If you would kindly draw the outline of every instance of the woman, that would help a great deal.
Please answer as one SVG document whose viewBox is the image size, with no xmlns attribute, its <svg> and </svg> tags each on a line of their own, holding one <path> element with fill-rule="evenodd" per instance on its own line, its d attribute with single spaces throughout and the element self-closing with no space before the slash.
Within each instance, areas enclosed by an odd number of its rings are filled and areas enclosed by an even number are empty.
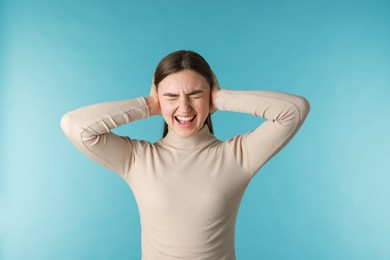
<svg viewBox="0 0 390 260">
<path fill-rule="evenodd" d="M 134 193 L 139 210 L 142 229 L 142 260 L 195 259 L 231 260 L 235 259 L 235 223 L 241 199 L 248 184 L 258 170 L 290 141 L 303 123 L 309 111 L 309 103 L 305 98 L 285 93 L 269 91 L 239 91 L 220 89 L 216 78 L 206 61 L 197 53 L 190 51 L 177 51 L 166 56 L 159 64 L 155 72 L 149 97 L 90 105 L 65 114 L 61 122 L 62 128 L 67 136 L 79 149 L 93 160 L 116 173 L 126 181 Z M 214 137 L 210 114 L 217 110 L 222 110 L 248 113 L 268 119 L 256 129 L 223 142 Z M 137 120 L 145 119 L 154 115 L 163 115 L 165 122 L 164 137 L 154 143 L 116 135 L 109 130 Z"/>
</svg>

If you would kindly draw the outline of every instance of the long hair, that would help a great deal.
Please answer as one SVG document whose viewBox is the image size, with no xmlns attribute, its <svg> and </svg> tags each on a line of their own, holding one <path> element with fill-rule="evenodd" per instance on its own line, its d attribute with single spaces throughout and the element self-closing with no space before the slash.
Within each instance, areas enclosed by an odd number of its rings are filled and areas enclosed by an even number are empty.
<svg viewBox="0 0 390 260">
<path fill-rule="evenodd" d="M 207 80 L 210 85 L 210 90 L 213 84 L 212 70 L 207 62 L 202 56 L 195 52 L 187 50 L 181 50 L 170 53 L 161 60 L 156 69 L 154 75 L 154 82 L 157 89 L 159 83 L 166 77 L 174 73 L 179 72 L 183 70 L 189 69 L 195 71 L 201 75 Z M 214 134 L 210 113 L 205 122 L 208 127 L 210 132 Z M 162 137 L 165 137 L 168 132 L 168 126 L 166 122 L 164 124 L 164 128 Z"/>
</svg>

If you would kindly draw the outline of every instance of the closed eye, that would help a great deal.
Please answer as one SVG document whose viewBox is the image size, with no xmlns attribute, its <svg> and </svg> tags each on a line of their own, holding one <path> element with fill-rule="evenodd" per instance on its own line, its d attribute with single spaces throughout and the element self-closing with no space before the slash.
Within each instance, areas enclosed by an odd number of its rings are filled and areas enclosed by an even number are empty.
<svg viewBox="0 0 390 260">
<path fill-rule="evenodd" d="M 201 90 L 195 90 L 187 94 L 185 95 L 193 99 L 197 99 L 202 97 L 203 93 L 203 91 Z M 164 93 L 163 96 L 166 97 L 167 100 L 170 101 L 176 100 L 180 96 L 179 94 L 171 93 Z"/>
<path fill-rule="evenodd" d="M 198 96 L 193 96 L 190 98 L 194 99 L 198 99 L 202 97 L 202 95 L 196 95 Z"/>
<path fill-rule="evenodd" d="M 163 95 L 163 96 L 168 97 L 175 98 L 173 97 L 178 97 L 179 95 L 171 93 L 166 93 L 164 94 Z"/>
<path fill-rule="evenodd" d="M 202 97 L 203 95 L 203 91 L 201 90 L 195 90 L 191 92 L 187 95 L 189 96 L 193 99 L 197 99 Z"/>
<path fill-rule="evenodd" d="M 172 101 L 176 100 L 179 96 L 179 95 L 171 93 L 166 93 L 162 95 L 164 96 L 166 100 L 171 101 Z"/>
</svg>

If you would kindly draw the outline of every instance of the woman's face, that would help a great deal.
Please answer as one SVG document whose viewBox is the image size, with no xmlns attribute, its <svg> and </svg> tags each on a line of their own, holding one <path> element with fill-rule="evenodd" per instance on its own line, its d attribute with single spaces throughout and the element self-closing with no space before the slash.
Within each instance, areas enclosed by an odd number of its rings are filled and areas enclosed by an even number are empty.
<svg viewBox="0 0 390 260">
<path fill-rule="evenodd" d="M 198 132 L 203 127 L 204 123 L 208 116 L 210 104 L 210 85 L 204 77 L 198 73 L 192 70 L 184 70 L 165 77 L 158 85 L 158 96 L 163 117 L 168 126 L 179 135 L 183 137 L 188 137 Z"/>
</svg>

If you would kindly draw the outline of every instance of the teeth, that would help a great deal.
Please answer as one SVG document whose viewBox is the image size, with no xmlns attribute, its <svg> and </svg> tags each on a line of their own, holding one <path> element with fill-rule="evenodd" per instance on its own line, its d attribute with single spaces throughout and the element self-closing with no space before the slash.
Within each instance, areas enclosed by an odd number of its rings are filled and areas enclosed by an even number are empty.
<svg viewBox="0 0 390 260">
<path fill-rule="evenodd" d="M 195 116 L 189 117 L 183 117 L 177 116 L 175 117 L 181 121 L 188 121 L 192 120 Z"/>
</svg>

